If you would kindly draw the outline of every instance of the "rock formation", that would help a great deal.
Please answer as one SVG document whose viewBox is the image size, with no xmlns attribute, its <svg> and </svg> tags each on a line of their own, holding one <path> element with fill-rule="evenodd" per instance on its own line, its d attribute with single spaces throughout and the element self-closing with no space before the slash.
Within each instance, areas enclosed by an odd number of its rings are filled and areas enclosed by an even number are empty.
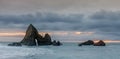
<svg viewBox="0 0 120 59">
<path fill-rule="evenodd" d="M 43 37 L 41 36 L 35 27 L 31 24 L 30 24 L 26 32 L 25 36 L 21 42 L 15 42 L 7 45 L 10 46 L 20 46 L 25 45 L 30 46 L 34 46 L 47 45 L 52 45 L 53 43 L 51 40 L 51 38 L 49 34 L 48 33 L 44 35 L 46 36 Z M 59 41 L 57 42 L 55 42 L 54 45 L 60 46 L 61 44 Z"/>
<path fill-rule="evenodd" d="M 59 41 L 54 40 L 52 43 L 53 46 L 59 46 L 63 44 Z"/>
<path fill-rule="evenodd" d="M 38 45 L 51 45 L 52 44 L 50 35 L 48 34 L 49 33 L 45 34 L 44 38 L 38 40 Z"/>
<path fill-rule="evenodd" d="M 56 46 L 59 46 L 63 44 L 59 41 L 57 41 Z"/>
<path fill-rule="evenodd" d="M 104 46 L 107 45 L 103 42 L 105 41 L 100 40 L 100 41 L 94 44 L 94 46 Z"/>
<path fill-rule="evenodd" d="M 91 40 L 87 40 L 89 41 L 86 41 L 82 43 L 79 44 L 79 46 L 86 45 L 93 45 L 94 43 L 95 42 Z"/>
<path fill-rule="evenodd" d="M 38 44 L 39 45 L 50 45 L 51 43 L 51 36 L 50 38 L 49 34 L 46 34 L 44 38 L 40 35 L 35 27 L 31 24 L 30 24 L 26 32 L 26 34 L 24 38 L 21 42 L 21 44 L 30 46 L 34 46 Z M 37 42 L 36 43 L 36 41 L 37 41 Z"/>
<path fill-rule="evenodd" d="M 54 45 L 57 43 L 55 39 L 52 43 Z"/>
<path fill-rule="evenodd" d="M 8 46 L 22 46 L 21 43 L 17 42 L 13 42 L 15 43 L 8 44 Z"/>
</svg>

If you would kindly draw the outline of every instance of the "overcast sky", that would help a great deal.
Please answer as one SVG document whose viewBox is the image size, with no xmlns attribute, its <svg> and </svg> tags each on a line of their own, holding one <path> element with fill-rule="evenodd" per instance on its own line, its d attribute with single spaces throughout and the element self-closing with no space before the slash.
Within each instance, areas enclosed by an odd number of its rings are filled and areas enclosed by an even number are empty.
<svg viewBox="0 0 120 59">
<path fill-rule="evenodd" d="M 26 31 L 28 25 L 31 23 L 40 31 L 45 32 L 49 32 L 56 33 L 56 30 L 58 33 L 62 31 L 65 33 L 66 32 L 68 33 L 63 36 L 55 34 L 54 34 L 53 38 L 56 39 L 77 39 L 106 39 L 119 40 L 120 32 L 120 3 L 119 5 L 120 1 L 118 0 L 0 0 L 0 33 L 3 32 L 25 32 L 25 29 Z M 77 35 L 72 35 L 77 32 L 84 32 L 81 34 L 77 33 Z M 85 32 L 87 32 L 94 32 L 91 34 Z"/>
<path fill-rule="evenodd" d="M 119 2 L 120 4 L 120 0 L 0 0 L 0 13 L 6 14 L 7 13 L 13 14 L 14 12 L 15 14 L 18 13 L 16 14 L 21 13 L 26 13 L 40 11 L 48 11 L 52 12 L 50 11 L 56 12 L 54 11 L 65 13 L 81 12 L 89 12 L 91 11 L 102 10 L 100 9 L 104 10 L 119 11 L 120 9 L 119 4 L 120 6 Z"/>
</svg>

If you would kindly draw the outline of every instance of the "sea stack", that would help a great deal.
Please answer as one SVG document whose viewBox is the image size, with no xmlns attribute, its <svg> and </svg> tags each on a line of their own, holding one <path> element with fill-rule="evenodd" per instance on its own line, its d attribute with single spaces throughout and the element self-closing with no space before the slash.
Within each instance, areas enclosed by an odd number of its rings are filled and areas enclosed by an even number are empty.
<svg viewBox="0 0 120 59">
<path fill-rule="evenodd" d="M 58 41 L 55 43 L 52 42 L 51 37 L 47 32 L 44 37 L 40 35 L 36 28 L 31 24 L 30 24 L 27 29 L 26 32 L 26 33 L 22 41 L 20 42 L 16 42 L 8 44 L 8 46 L 20 46 L 24 45 L 29 46 L 36 46 L 49 45 L 53 45 L 60 46 L 62 43 Z"/>
<path fill-rule="evenodd" d="M 27 30 L 24 38 L 21 42 L 22 45 L 32 46 L 39 45 L 51 45 L 51 36 L 50 38 L 49 34 L 46 34 L 44 38 L 40 35 L 35 27 L 31 24 L 30 24 Z"/>
<path fill-rule="evenodd" d="M 87 40 L 89 41 L 86 41 L 82 43 L 78 44 L 78 46 L 87 45 L 93 45 L 94 43 L 95 42 L 91 40 Z"/>
<path fill-rule="evenodd" d="M 38 45 L 51 45 L 52 44 L 51 37 L 47 32 L 43 38 L 38 40 Z"/>
<path fill-rule="evenodd" d="M 100 40 L 100 41 L 94 44 L 94 46 L 104 46 L 107 45 L 103 42 L 105 41 Z"/>
<path fill-rule="evenodd" d="M 63 44 L 59 41 L 54 40 L 52 43 L 53 46 L 59 46 Z"/>
</svg>

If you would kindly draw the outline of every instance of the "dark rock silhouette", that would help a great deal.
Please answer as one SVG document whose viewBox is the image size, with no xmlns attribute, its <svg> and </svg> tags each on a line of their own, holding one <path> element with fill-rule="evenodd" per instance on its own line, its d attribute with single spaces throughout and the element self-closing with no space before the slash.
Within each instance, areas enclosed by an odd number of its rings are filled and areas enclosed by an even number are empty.
<svg viewBox="0 0 120 59">
<path fill-rule="evenodd" d="M 103 42 L 105 41 L 100 40 L 100 41 L 94 44 L 94 46 L 104 46 L 107 45 Z"/>
<path fill-rule="evenodd" d="M 78 44 L 78 46 L 87 45 L 93 45 L 94 43 L 95 42 L 91 40 L 87 40 L 89 41 L 86 41 L 82 43 Z"/>
<path fill-rule="evenodd" d="M 63 44 L 59 41 L 55 41 L 55 39 L 52 43 L 53 46 L 59 46 Z"/>
<path fill-rule="evenodd" d="M 78 43 L 78 46 L 82 46 L 81 42 L 79 45 Z"/>
<path fill-rule="evenodd" d="M 21 43 L 17 42 L 13 42 L 15 43 L 8 44 L 8 46 L 22 46 Z"/>
<path fill-rule="evenodd" d="M 19 42 L 8 44 L 8 46 L 20 46 L 24 45 L 31 46 L 35 46 L 48 45 L 53 45 L 51 44 L 58 46 L 62 45 L 61 44 L 58 40 L 58 42 L 54 42 L 54 44 L 51 40 L 51 38 L 49 34 L 47 32 L 44 37 L 41 36 L 35 27 L 31 24 L 30 24 L 27 29 L 26 32 L 26 33 L 22 41 L 20 42 Z"/>
<path fill-rule="evenodd" d="M 46 34 L 44 38 L 40 35 L 35 27 L 31 24 L 30 24 L 26 32 L 26 34 L 24 38 L 21 42 L 21 44 L 31 46 L 35 46 L 36 44 L 41 45 L 50 45 L 51 43 L 51 36 L 50 38 L 49 34 Z M 37 41 L 37 42 L 36 43 L 36 41 Z"/>
<path fill-rule="evenodd" d="M 59 46 L 63 44 L 59 41 L 57 41 L 56 45 L 57 43 L 57 46 Z"/>
<path fill-rule="evenodd" d="M 51 45 L 52 43 L 50 35 L 48 34 L 49 33 L 45 34 L 44 38 L 38 40 L 38 45 Z"/>
<path fill-rule="evenodd" d="M 57 45 L 55 44 L 57 43 L 55 39 L 52 43 L 53 45 Z"/>
</svg>

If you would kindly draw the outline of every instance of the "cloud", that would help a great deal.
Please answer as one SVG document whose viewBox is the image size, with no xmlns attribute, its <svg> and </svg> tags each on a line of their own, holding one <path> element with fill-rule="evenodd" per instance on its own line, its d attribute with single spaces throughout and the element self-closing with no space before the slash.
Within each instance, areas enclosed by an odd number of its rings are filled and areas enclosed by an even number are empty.
<svg viewBox="0 0 120 59">
<path fill-rule="evenodd" d="M 119 27 L 120 23 L 120 12 L 118 11 L 119 12 L 105 11 L 99 11 L 101 12 L 97 12 L 90 16 L 89 19 L 94 22 L 91 23 L 91 26 L 87 27 L 89 28 L 98 29 L 96 30 L 107 32 L 120 32 L 119 28 L 120 30 L 120 25 Z"/>
<path fill-rule="evenodd" d="M 120 20 L 118 19 L 120 19 L 119 15 L 120 17 L 120 12 L 105 11 L 101 10 L 103 11 L 99 11 L 92 14 L 87 17 L 86 16 L 88 15 L 80 14 L 66 14 L 52 13 L 50 12 L 46 13 L 38 12 L 34 14 L 18 15 L 1 15 L 0 18 L 0 24 L 3 25 L 9 25 L 7 26 L 0 26 L 1 27 L 7 27 L 5 28 L 9 27 L 8 28 L 12 27 L 17 28 L 23 28 L 23 29 L 27 27 L 30 23 L 34 24 L 35 26 L 42 30 L 64 30 L 73 31 L 71 30 L 76 31 L 88 31 L 103 32 L 120 32 L 119 30 L 120 28 Z"/>
<path fill-rule="evenodd" d="M 4 29 L 11 30 L 18 30 L 18 29 L 22 31 L 26 30 L 27 26 L 31 23 L 34 25 L 35 25 L 36 28 L 41 31 L 59 31 L 57 32 L 62 31 L 69 31 L 73 32 L 76 31 L 89 32 L 93 32 L 95 33 L 89 36 L 85 36 L 87 35 L 80 36 L 78 37 L 74 35 L 72 36 L 70 36 L 71 37 L 78 39 L 79 38 L 83 39 L 87 39 L 91 38 L 92 39 L 96 38 L 107 39 L 107 38 L 112 39 L 119 39 L 120 33 L 120 20 L 118 19 L 120 19 L 119 15 L 120 17 L 120 13 L 118 10 L 117 12 L 109 11 L 101 10 L 103 11 L 99 11 L 91 14 L 92 15 L 80 14 L 62 14 L 49 12 L 47 13 L 38 12 L 34 14 L 18 15 L 1 15 L 0 18 L 0 30 Z M 69 36 L 69 35 L 65 37 L 68 38 L 66 37 L 70 37 Z M 59 38 L 61 37 L 60 35 Z M 64 38 L 66 38 L 64 37 L 62 37 Z"/>
<path fill-rule="evenodd" d="M 115 10 L 120 10 L 119 3 L 120 1 L 118 0 L 113 0 L 115 1 L 111 0 L 33 0 L 35 1 L 31 0 L 0 0 L 0 13 L 3 14 L 21 14 L 34 12 L 39 11 L 48 11 L 52 12 L 50 11 L 64 13 L 81 12 L 94 11 L 102 9 L 108 10 L 112 10 L 117 11 Z"/>
<path fill-rule="evenodd" d="M 72 27 L 75 26 L 76 26 L 76 24 L 82 23 L 82 21 L 84 17 L 85 16 L 81 14 L 77 14 L 65 15 L 62 14 L 62 15 L 55 13 L 38 13 L 34 14 L 20 15 L 15 16 L 13 15 L 6 15 L 2 16 L 1 14 L 0 19 L 1 24 L 0 22 L 1 25 L 2 25 L 6 24 L 4 25 L 9 25 L 4 27 L 9 27 L 7 28 L 11 27 L 24 28 L 31 23 L 35 25 L 37 27 L 38 27 L 43 30 L 69 30 L 67 29 L 72 30 L 73 30 Z M 1 27 L 2 27 L 4 26 L 0 26 Z"/>
<path fill-rule="evenodd" d="M 55 11 L 59 10 L 63 10 L 67 8 L 70 8 L 70 6 L 75 4 L 74 1 L 70 0 L 69 1 L 67 0 L 59 0 L 61 1 L 57 0 L 33 0 L 35 1 L 31 0 L 10 0 L 12 1 L 6 0 L 0 0 L 0 10 L 1 8 L 0 12 L 4 14 L 4 13 L 9 14 L 9 13 L 12 14 L 21 13 L 19 14 L 24 13 L 30 13 L 28 12 L 32 13 L 30 12 L 43 11 L 53 11 L 51 10 Z"/>
<path fill-rule="evenodd" d="M 120 1 L 116 0 L 112 1 L 114 0 L 68 0 L 33 0 L 0 0 L 0 32 L 22 31 L 24 31 L 26 30 L 28 25 L 31 23 L 39 30 L 42 31 L 69 31 L 74 32 L 72 31 L 92 32 L 96 32 L 91 36 L 85 36 L 87 35 L 79 36 L 74 36 L 76 35 L 70 36 L 66 36 L 66 38 L 74 38 L 79 39 L 79 38 L 83 39 L 87 39 L 91 38 L 91 39 L 95 38 L 108 39 L 106 38 L 113 39 L 119 39 L 120 33 L 120 11 L 119 3 Z M 56 36 L 60 38 L 62 37 L 60 36 Z M 65 37 L 61 38 L 64 39 Z M 102 9 L 104 10 L 101 10 Z M 92 13 L 93 12 L 95 13 Z"/>
</svg>

